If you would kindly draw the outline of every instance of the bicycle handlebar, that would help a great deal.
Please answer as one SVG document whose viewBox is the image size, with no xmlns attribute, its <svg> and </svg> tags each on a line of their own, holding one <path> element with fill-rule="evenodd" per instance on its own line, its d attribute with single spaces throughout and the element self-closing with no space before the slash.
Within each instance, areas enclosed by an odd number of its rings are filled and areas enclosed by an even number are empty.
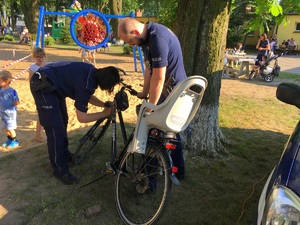
<svg viewBox="0 0 300 225">
<path fill-rule="evenodd" d="M 138 95 L 138 91 L 134 90 L 131 85 L 129 85 L 123 82 L 125 81 L 121 78 L 119 83 L 122 85 L 123 85 L 123 90 L 126 89 L 131 95 L 136 96 Z M 127 75 L 127 74 L 123 69 L 116 67 L 114 67 L 125 75 Z M 148 98 L 149 97 L 144 97 L 140 99 L 144 99 L 147 100 Z"/>
<path fill-rule="evenodd" d="M 132 88 L 132 86 L 127 84 L 123 82 L 123 79 L 121 79 L 120 84 L 122 84 L 125 89 L 128 90 L 131 95 L 136 96 L 137 96 L 138 92 Z"/>
</svg>

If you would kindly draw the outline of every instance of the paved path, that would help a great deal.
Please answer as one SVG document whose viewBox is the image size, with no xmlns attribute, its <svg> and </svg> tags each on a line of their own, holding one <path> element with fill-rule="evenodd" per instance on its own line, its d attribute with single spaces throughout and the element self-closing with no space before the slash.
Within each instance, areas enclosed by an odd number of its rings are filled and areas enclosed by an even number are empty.
<svg viewBox="0 0 300 225">
<path fill-rule="evenodd" d="M 300 76 L 300 55 L 283 55 L 278 58 L 278 65 L 280 66 L 281 70 L 281 72 L 286 72 L 295 74 L 299 74 Z M 256 58 L 256 55 L 250 54 L 246 56 Z M 272 66 L 274 65 L 274 61 L 272 61 L 271 63 L 270 61 L 270 66 Z M 254 65 L 251 63 L 250 68 L 251 70 L 251 65 Z"/>
<path fill-rule="evenodd" d="M 290 73 L 299 74 L 300 76 L 300 55 L 284 55 L 278 58 L 278 65 L 280 66 L 281 70 L 281 71 Z M 256 55 L 250 55 L 248 56 L 256 57 Z M 271 62 L 270 65 L 273 66 L 273 62 Z"/>
<path fill-rule="evenodd" d="M 300 74 L 300 55 L 285 55 L 278 58 L 278 64 L 283 72 L 287 72 L 296 74 Z"/>
</svg>

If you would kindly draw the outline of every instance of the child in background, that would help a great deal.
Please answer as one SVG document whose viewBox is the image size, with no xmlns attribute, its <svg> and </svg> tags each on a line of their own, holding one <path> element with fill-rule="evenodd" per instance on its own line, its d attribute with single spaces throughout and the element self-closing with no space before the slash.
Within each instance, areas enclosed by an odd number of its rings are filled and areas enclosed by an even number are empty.
<svg viewBox="0 0 300 225">
<path fill-rule="evenodd" d="M 16 138 L 16 134 L 15 130 L 17 127 L 17 108 L 16 106 L 20 103 L 19 100 L 16 90 L 15 90 L 9 86 L 12 80 L 12 74 L 8 71 L 4 70 L 0 70 L 0 114 L 2 121 L 2 127 L 3 127 L 7 137 L 8 138 L 6 142 L 2 144 L 3 147 L 12 148 L 16 147 L 20 144 Z"/>
<path fill-rule="evenodd" d="M 96 51 L 94 50 L 89 50 L 88 53 L 88 58 L 91 64 L 93 64 L 96 68 L 96 56 L 95 55 Z"/>
<path fill-rule="evenodd" d="M 38 69 L 48 63 L 44 62 L 46 61 L 46 55 L 44 49 L 37 47 L 33 50 L 33 58 L 35 62 L 35 63 L 30 66 L 29 69 L 29 82 L 32 76 Z M 42 137 L 42 127 L 39 121 L 39 119 L 37 119 L 36 125 L 36 129 L 35 140 L 39 142 L 42 142 L 46 140 L 43 138 Z"/>
<path fill-rule="evenodd" d="M 262 56 L 262 61 L 259 62 L 261 67 L 262 66 L 265 64 L 267 60 L 267 56 Z"/>
<path fill-rule="evenodd" d="M 265 64 L 267 59 L 267 57 L 268 56 L 264 55 L 262 56 L 262 60 L 258 62 L 260 64 L 258 65 L 253 65 L 252 68 L 253 69 L 255 70 L 255 76 L 254 74 L 255 77 L 259 76 L 259 68 Z"/>
<path fill-rule="evenodd" d="M 88 58 L 87 59 L 87 54 L 88 54 L 86 49 L 82 48 L 79 48 L 79 53 L 81 53 L 81 56 L 82 62 L 86 62 L 84 61 L 89 62 L 90 62 Z"/>
</svg>

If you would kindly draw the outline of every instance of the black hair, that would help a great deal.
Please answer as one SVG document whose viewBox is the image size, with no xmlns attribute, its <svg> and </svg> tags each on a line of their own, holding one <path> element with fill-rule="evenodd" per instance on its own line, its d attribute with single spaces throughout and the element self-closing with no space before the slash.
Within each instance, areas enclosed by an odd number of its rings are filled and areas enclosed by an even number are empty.
<svg viewBox="0 0 300 225">
<path fill-rule="evenodd" d="M 113 90 L 115 85 L 119 83 L 120 82 L 120 78 L 119 71 L 116 67 L 110 66 L 108 67 L 100 68 L 95 70 L 94 75 L 95 73 L 95 80 L 96 82 L 99 86 L 101 90 L 107 90 L 110 94 Z"/>
</svg>

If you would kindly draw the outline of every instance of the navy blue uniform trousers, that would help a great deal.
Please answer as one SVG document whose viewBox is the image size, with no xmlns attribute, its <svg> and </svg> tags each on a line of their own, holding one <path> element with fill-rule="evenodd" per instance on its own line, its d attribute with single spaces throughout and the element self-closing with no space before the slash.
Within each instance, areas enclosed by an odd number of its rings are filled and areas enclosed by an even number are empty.
<svg viewBox="0 0 300 225">
<path fill-rule="evenodd" d="M 185 165 L 183 155 L 183 150 L 182 145 L 181 138 L 179 134 L 176 135 L 177 139 L 176 147 L 175 151 L 172 151 L 171 156 L 174 166 L 175 166 L 179 169 L 178 170 L 177 174 L 182 176 L 185 175 Z"/>
<path fill-rule="evenodd" d="M 44 128 L 46 133 L 47 139 L 47 144 L 50 161 L 56 176 L 61 176 L 69 172 L 68 161 L 68 155 L 69 153 L 68 148 L 67 127 L 68 121 L 68 117 L 66 103 L 65 98 L 60 96 L 55 92 L 47 94 L 42 91 L 32 92 L 36 105 L 40 122 Z"/>
</svg>

